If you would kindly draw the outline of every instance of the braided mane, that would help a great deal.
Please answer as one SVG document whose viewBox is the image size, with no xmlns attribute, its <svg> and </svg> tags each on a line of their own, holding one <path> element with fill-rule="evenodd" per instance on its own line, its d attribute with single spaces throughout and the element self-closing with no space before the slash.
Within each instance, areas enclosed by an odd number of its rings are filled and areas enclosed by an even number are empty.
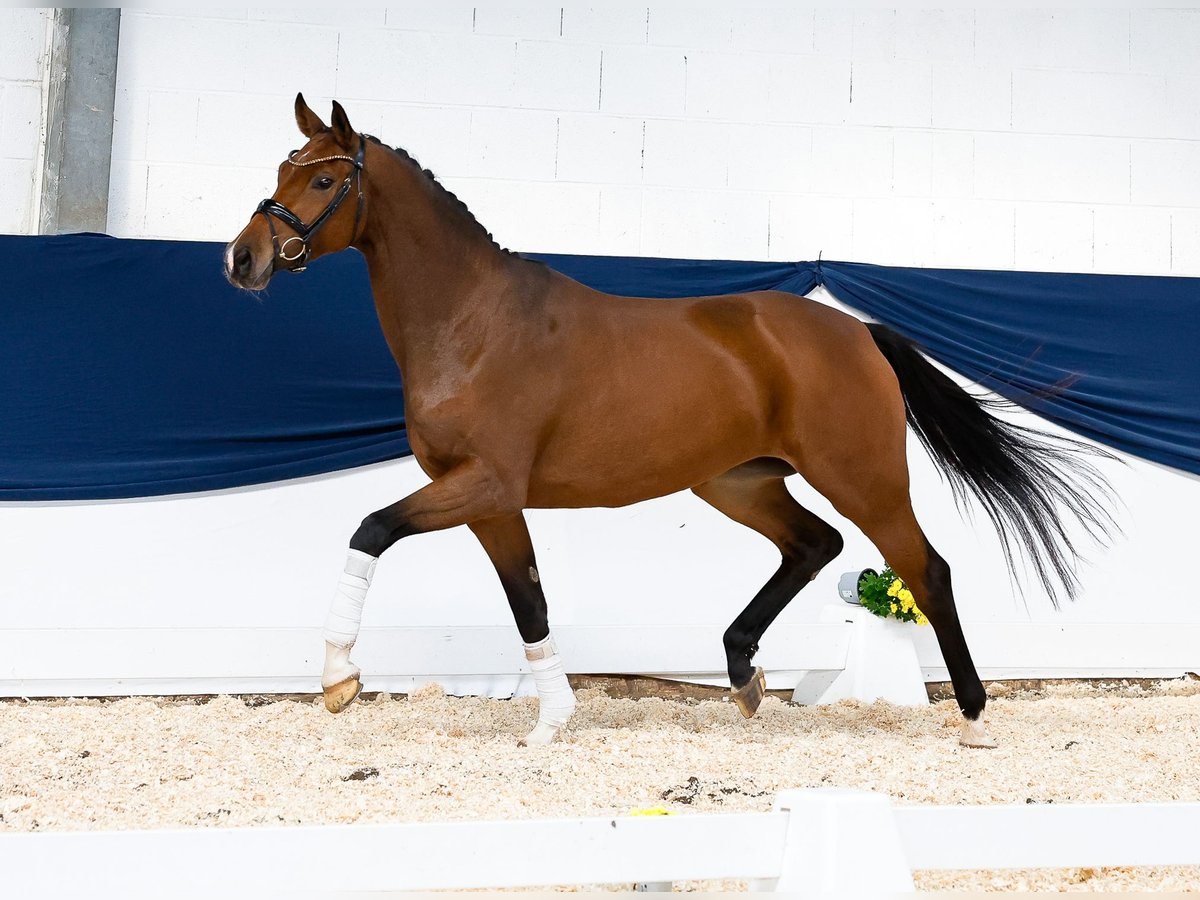
<svg viewBox="0 0 1200 900">
<path fill-rule="evenodd" d="M 390 151 L 398 156 L 402 160 L 423 174 L 442 196 L 449 200 L 454 208 L 461 212 L 466 218 L 480 233 L 484 235 L 494 248 L 505 254 L 512 255 L 520 255 L 498 244 L 491 233 L 480 223 L 462 200 L 438 181 L 435 175 L 430 169 L 422 167 L 418 161 L 403 148 L 389 146 L 373 135 L 363 134 L 364 138 L 374 144 Z"/>
</svg>

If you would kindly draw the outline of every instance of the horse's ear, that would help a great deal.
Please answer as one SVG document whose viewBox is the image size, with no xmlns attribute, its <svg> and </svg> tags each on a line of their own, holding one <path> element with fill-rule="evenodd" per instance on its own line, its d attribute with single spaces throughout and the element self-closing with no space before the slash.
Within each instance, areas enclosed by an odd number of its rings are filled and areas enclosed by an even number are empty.
<svg viewBox="0 0 1200 900">
<path fill-rule="evenodd" d="M 356 146 L 355 133 L 341 104 L 335 100 L 332 105 L 331 126 L 335 140 L 345 149 L 351 149 Z"/>
<path fill-rule="evenodd" d="M 316 114 L 309 108 L 304 99 L 302 93 L 298 93 L 295 102 L 295 117 L 299 129 L 308 139 L 321 132 L 327 130 L 325 125 Z"/>
</svg>

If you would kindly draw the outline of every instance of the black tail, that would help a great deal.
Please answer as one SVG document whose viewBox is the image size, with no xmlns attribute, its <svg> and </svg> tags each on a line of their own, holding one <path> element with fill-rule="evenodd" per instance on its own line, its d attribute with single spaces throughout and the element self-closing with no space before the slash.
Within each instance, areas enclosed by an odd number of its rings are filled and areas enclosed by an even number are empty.
<svg viewBox="0 0 1200 900">
<path fill-rule="evenodd" d="M 1055 436 L 1000 420 L 989 411 L 1012 406 L 1008 401 L 974 397 L 924 358 L 912 342 L 882 325 L 867 324 L 873 339 L 896 373 L 905 400 L 907 422 L 948 479 L 960 509 L 969 493 L 979 499 L 1001 536 L 1008 565 L 1015 578 L 1017 574 L 1012 548 L 1015 541 L 1025 549 L 1056 608 L 1058 604 L 1050 577 L 1051 569 L 1072 600 L 1079 586 L 1072 563 L 1076 554 L 1060 517 L 1063 509 L 1079 520 L 1092 538 L 1104 544 L 1116 526 L 1108 507 L 1112 505 L 1112 488 L 1086 456 L 1114 459 L 1112 455 L 1079 441 Z"/>
</svg>

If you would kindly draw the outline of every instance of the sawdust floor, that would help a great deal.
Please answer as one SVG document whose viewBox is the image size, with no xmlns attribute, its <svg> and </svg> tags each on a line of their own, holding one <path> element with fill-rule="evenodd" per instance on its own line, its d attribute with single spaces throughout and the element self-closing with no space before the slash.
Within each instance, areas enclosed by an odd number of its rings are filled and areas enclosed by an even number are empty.
<svg viewBox="0 0 1200 900">
<path fill-rule="evenodd" d="M 537 715 L 534 701 L 448 698 L 434 685 L 408 698 L 381 695 L 334 718 L 315 701 L 215 698 L 208 702 L 147 699 L 0 702 L 0 831 L 157 828 L 622 815 L 634 808 L 663 806 L 681 813 L 768 810 L 777 791 L 792 787 L 835 786 L 884 791 L 901 804 L 994 804 L 1200 800 L 1200 682 L 1191 679 L 1150 686 L 1067 684 L 1028 693 L 990 685 L 989 728 L 1001 745 L 994 751 L 966 750 L 956 743 L 960 715 L 951 700 L 916 709 L 848 701 L 822 708 L 792 706 L 768 696 L 756 718 L 747 723 L 730 702 L 613 699 L 597 689 L 580 691 L 580 709 L 560 743 L 542 749 L 515 746 Z M 1163 869 L 1086 869 L 959 873 L 918 872 L 917 886 L 926 890 L 1200 890 L 1200 866 Z M 739 887 L 729 882 L 697 885 L 706 889 Z"/>
</svg>

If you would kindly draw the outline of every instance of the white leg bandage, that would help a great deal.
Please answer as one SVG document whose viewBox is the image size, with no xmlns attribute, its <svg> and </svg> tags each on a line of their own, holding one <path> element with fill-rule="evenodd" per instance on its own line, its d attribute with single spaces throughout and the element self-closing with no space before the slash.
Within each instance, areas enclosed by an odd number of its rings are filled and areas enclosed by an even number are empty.
<svg viewBox="0 0 1200 900">
<path fill-rule="evenodd" d="M 345 569 L 339 581 L 325 624 L 326 655 L 322 678 L 322 688 L 329 688 L 351 678 L 357 679 L 361 672 L 349 661 L 349 653 L 359 634 L 363 606 L 376 568 L 377 558 L 351 548 L 348 553 Z"/>
<path fill-rule="evenodd" d="M 359 635 L 363 605 L 372 580 L 378 559 L 360 551 L 350 549 L 348 553 L 345 569 L 339 581 L 325 624 L 325 640 L 335 647 L 351 648 Z"/>
<path fill-rule="evenodd" d="M 530 745 L 548 744 L 559 729 L 567 723 L 576 708 L 576 700 L 565 673 L 564 667 L 552 638 L 549 634 L 545 639 L 537 643 L 524 645 L 526 657 L 530 664 L 539 698 L 539 716 L 537 724 L 523 742 Z"/>
</svg>

